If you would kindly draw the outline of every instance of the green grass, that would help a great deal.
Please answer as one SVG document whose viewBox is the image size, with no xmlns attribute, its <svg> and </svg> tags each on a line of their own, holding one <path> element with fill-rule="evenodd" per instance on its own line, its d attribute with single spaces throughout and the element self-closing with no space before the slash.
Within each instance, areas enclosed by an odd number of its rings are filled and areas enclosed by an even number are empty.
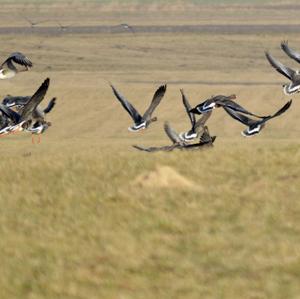
<svg viewBox="0 0 300 299">
<path fill-rule="evenodd" d="M 298 171 L 300 147 L 294 144 L 277 146 L 258 144 L 250 148 L 243 146 L 229 146 L 195 153 L 146 154 L 137 152 L 98 150 L 79 147 L 76 153 L 66 152 L 68 157 L 60 153 L 52 154 L 50 158 L 38 148 L 30 156 L 8 157 L 1 163 L 0 172 L 5 174 L 1 181 L 0 211 L 1 235 L 0 255 L 1 271 L 0 285 L 2 298 L 229 298 L 297 298 L 300 290 L 298 282 L 300 273 L 298 249 L 300 245 L 299 222 L 300 177 Z M 194 183 L 197 189 L 172 186 L 161 188 L 157 186 L 145 187 L 132 185 L 131 181 L 141 174 L 150 172 L 161 165 L 167 165 Z"/>
</svg>

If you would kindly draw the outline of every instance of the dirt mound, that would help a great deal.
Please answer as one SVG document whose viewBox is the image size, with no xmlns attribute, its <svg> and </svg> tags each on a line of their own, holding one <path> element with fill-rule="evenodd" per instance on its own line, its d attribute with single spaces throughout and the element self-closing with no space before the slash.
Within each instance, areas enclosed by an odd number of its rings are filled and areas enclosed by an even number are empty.
<svg viewBox="0 0 300 299">
<path fill-rule="evenodd" d="M 134 184 L 143 187 L 162 187 L 183 188 L 195 188 L 195 183 L 189 180 L 180 174 L 174 169 L 168 166 L 157 166 L 155 170 L 140 175 L 134 180 Z"/>
</svg>

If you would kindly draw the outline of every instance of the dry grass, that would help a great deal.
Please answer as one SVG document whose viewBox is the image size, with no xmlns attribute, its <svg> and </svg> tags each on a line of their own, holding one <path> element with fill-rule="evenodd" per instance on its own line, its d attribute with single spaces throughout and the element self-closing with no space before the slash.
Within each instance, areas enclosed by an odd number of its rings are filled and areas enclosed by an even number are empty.
<svg viewBox="0 0 300 299">
<path fill-rule="evenodd" d="M 300 49 L 300 38 L 295 35 L 265 34 L 247 35 L 171 34 L 123 34 L 68 35 L 60 34 L 56 36 L 31 35 L 26 37 L 3 35 L 0 55 L 4 57 L 13 50 L 24 51 L 35 63 L 33 70 L 10 81 L 1 81 L 1 97 L 7 93 L 25 95 L 32 93 L 47 76 L 52 79 L 48 97 L 58 96 L 58 104 L 49 116 L 54 125 L 42 137 L 41 144 L 31 144 L 31 136 L 23 134 L 1 138 L 0 223 L 0 298 L 205 298 L 299 298 L 299 247 L 300 179 L 298 166 L 300 161 L 299 101 L 296 94 L 292 107 L 286 114 L 270 123 L 259 136 L 246 140 L 240 136 L 241 127 L 220 110 L 216 110 L 209 122 L 210 131 L 218 136 L 213 149 L 199 152 L 143 153 L 130 148 L 132 144 L 151 145 L 168 144 L 162 129 L 163 120 L 169 120 L 178 131 L 187 129 L 188 121 L 181 104 L 179 89 L 183 87 L 193 104 L 215 93 L 237 94 L 239 102 L 257 113 L 272 113 L 289 99 L 283 95 L 280 85 L 285 79 L 271 70 L 263 55 L 264 49 L 270 49 L 274 55 L 292 66 L 297 66 L 280 52 L 278 45 L 282 39 L 289 39 L 292 47 Z M 166 95 L 157 111 L 158 122 L 145 132 L 134 134 L 128 132 L 129 118 L 112 95 L 107 81 L 113 82 L 139 109 L 145 109 L 159 83 L 169 82 Z M 272 23 L 279 19 L 297 23 L 296 19 L 287 16 L 285 11 L 275 11 L 271 9 L 266 19 Z M 83 14 L 80 8 L 64 19 L 67 23 L 75 17 L 85 25 L 95 13 Z M 139 13 L 125 11 L 124 15 L 129 24 L 136 21 L 147 23 Z M 121 13 L 118 20 L 108 13 L 111 24 L 124 22 Z M 243 16 L 230 7 L 230 20 Z M 161 25 L 164 16 L 162 11 L 152 20 Z M 185 24 L 190 21 L 188 12 L 178 22 Z M 254 12 L 247 22 L 260 22 L 260 14 L 256 20 Z M 4 4 L 3 11 L 11 9 L 18 15 L 19 10 Z M 166 25 L 176 21 L 171 18 L 163 20 Z M 41 5 L 39 19 L 46 16 Z M 58 9 L 54 6 L 49 17 Z M 229 16 L 225 12 L 223 22 Z"/>
</svg>

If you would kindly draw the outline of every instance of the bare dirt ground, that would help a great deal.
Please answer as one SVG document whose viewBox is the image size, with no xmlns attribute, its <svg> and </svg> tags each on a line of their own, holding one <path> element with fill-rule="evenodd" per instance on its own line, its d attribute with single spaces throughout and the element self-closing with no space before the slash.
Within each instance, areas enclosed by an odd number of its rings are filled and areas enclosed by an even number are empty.
<svg viewBox="0 0 300 299">
<path fill-rule="evenodd" d="M 47 76 L 51 81 L 46 101 L 57 96 L 57 105 L 47 118 L 54 124 L 42 137 L 40 144 L 32 144 L 30 135 L 24 133 L 0 138 L 1 165 L 0 198 L 0 298 L 276 298 L 299 298 L 299 205 L 300 185 L 299 164 L 300 160 L 299 141 L 300 96 L 286 97 L 281 86 L 287 80 L 271 68 L 263 53 L 268 49 L 277 59 L 294 68 L 300 67 L 281 51 L 279 45 L 282 40 L 289 40 L 290 46 L 300 51 L 299 20 L 299 3 L 252 5 L 142 4 L 51 3 L 46 4 L 10 3 L 2 4 L 0 12 L 1 56 L 3 60 L 13 51 L 22 51 L 35 63 L 31 71 L 1 82 L 0 95 L 31 95 Z M 149 154 L 136 151 L 131 145 L 163 145 L 169 142 L 163 131 L 163 123 L 167 120 L 179 131 L 187 130 L 189 122 L 181 102 L 179 88 L 184 88 L 193 106 L 214 94 L 236 94 L 238 102 L 256 114 L 272 114 L 292 97 L 294 102 L 288 112 L 269 123 L 261 134 L 251 139 L 245 139 L 239 134 L 243 127 L 217 108 L 208 123 L 211 133 L 218 136 L 213 150 L 190 153 L 181 152 Z M 111 93 L 110 81 L 139 109 L 144 110 L 151 99 L 154 91 L 160 84 L 168 83 L 166 95 L 155 113 L 159 120 L 148 130 L 135 134 L 126 130 L 132 121 Z M 123 29 L 122 22 L 133 26 L 134 33 Z M 33 22 L 46 21 L 32 26 L 27 19 Z"/>
</svg>

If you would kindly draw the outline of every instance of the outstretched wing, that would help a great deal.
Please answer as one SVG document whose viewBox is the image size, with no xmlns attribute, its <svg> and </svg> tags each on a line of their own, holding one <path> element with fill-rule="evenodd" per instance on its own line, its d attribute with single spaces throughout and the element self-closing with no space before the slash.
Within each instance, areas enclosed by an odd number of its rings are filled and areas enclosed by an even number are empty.
<svg viewBox="0 0 300 299">
<path fill-rule="evenodd" d="M 121 94 L 120 94 L 112 84 L 110 84 L 114 94 L 119 101 L 127 112 L 128 112 L 132 119 L 133 119 L 134 123 L 140 123 L 143 121 L 142 117 L 139 113 L 127 99 Z"/>
<path fill-rule="evenodd" d="M 46 114 L 49 113 L 53 108 L 55 106 L 56 102 L 56 98 L 52 98 L 48 104 L 48 106 L 42 111 Z"/>
<path fill-rule="evenodd" d="M 184 89 L 180 89 L 180 91 L 182 95 L 182 100 L 186 111 L 188 115 L 191 122 L 192 128 L 195 126 L 195 115 L 189 111 L 192 109 L 192 108 L 183 90 Z"/>
<path fill-rule="evenodd" d="M 243 107 L 235 102 L 229 99 L 224 99 L 221 101 L 217 101 L 216 103 L 220 106 L 224 107 L 225 106 L 235 111 L 249 115 L 254 116 L 258 118 L 264 118 L 264 116 L 260 116 L 253 113 L 247 110 Z"/>
<path fill-rule="evenodd" d="M 174 144 L 177 143 L 182 143 L 182 141 L 176 131 L 170 126 L 168 122 L 165 122 L 164 124 L 164 128 L 165 132 L 169 138 Z"/>
<path fill-rule="evenodd" d="M 177 147 L 179 146 L 176 144 L 174 144 L 169 146 L 155 147 L 144 147 L 136 145 L 133 145 L 131 146 L 139 150 L 148 152 L 165 151 L 171 151 Z"/>
<path fill-rule="evenodd" d="M 280 109 L 274 114 L 267 119 L 270 119 L 276 117 L 282 114 L 289 109 L 292 103 L 292 100 L 289 101 Z"/>
<path fill-rule="evenodd" d="M 291 58 L 295 60 L 299 63 L 300 63 L 300 54 L 293 50 L 288 46 L 288 41 L 285 41 L 281 42 L 281 47 L 284 52 Z"/>
<path fill-rule="evenodd" d="M 19 52 L 15 52 L 11 54 L 10 54 L 8 58 L 2 63 L 1 67 L 2 67 L 6 64 L 9 64 L 11 61 L 24 67 L 29 68 L 33 66 L 32 62 L 23 54 Z"/>
<path fill-rule="evenodd" d="M 156 91 L 154 95 L 150 105 L 148 109 L 145 112 L 142 119 L 147 120 L 152 117 L 151 116 L 153 112 L 159 104 L 163 97 L 166 91 L 167 85 L 161 85 Z"/>
<path fill-rule="evenodd" d="M 231 117 L 247 126 L 250 126 L 258 122 L 256 121 L 258 120 L 254 120 L 232 109 L 228 107 L 224 106 L 224 109 Z"/>
<path fill-rule="evenodd" d="M 290 68 L 285 66 L 281 63 L 280 62 L 275 60 L 268 52 L 265 52 L 266 57 L 273 68 L 274 68 L 280 73 L 289 79 L 292 80 L 293 77 L 295 73 L 295 71 Z"/>
<path fill-rule="evenodd" d="M 202 114 L 201 118 L 196 122 L 192 129 L 193 132 L 198 132 L 199 128 L 203 128 L 203 127 L 207 121 L 210 117 L 212 113 L 212 110 L 207 112 L 203 114 Z"/>
<path fill-rule="evenodd" d="M 26 104 L 23 109 L 22 114 L 21 112 L 21 117 L 20 121 L 28 120 L 32 115 L 33 110 L 34 111 L 44 98 L 45 95 L 48 89 L 50 80 L 48 77 L 42 84 L 39 88 Z"/>
</svg>

